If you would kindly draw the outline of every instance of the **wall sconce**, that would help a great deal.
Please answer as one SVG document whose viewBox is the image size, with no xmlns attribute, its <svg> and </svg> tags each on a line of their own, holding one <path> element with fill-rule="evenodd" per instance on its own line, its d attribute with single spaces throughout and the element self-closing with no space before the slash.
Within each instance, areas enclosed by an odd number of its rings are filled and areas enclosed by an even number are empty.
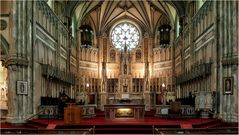
<svg viewBox="0 0 239 135">
<path fill-rule="evenodd" d="M 86 87 L 88 88 L 89 87 L 89 83 L 86 83 Z"/>
</svg>

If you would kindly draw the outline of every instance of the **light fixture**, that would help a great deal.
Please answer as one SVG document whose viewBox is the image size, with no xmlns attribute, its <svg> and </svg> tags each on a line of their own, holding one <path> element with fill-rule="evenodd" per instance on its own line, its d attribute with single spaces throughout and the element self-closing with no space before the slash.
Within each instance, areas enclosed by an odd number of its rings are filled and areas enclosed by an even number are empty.
<svg viewBox="0 0 239 135">
<path fill-rule="evenodd" d="M 89 87 L 89 83 L 86 83 L 86 87 L 88 88 Z"/>
</svg>

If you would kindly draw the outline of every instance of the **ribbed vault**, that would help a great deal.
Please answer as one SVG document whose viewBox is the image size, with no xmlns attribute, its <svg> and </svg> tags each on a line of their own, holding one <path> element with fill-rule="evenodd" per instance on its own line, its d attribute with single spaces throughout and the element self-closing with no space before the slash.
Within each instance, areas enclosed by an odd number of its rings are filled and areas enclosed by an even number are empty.
<svg viewBox="0 0 239 135">
<path fill-rule="evenodd" d="M 120 21 L 118 20 L 128 19 L 136 23 L 141 27 L 142 32 L 148 32 L 149 34 L 153 34 L 157 28 L 159 24 L 161 18 L 167 18 L 167 20 L 173 27 L 174 23 L 176 14 L 180 12 L 182 8 L 182 4 L 177 3 L 177 7 L 173 2 L 153 1 L 146 1 L 125 0 L 121 1 L 84 1 L 79 2 L 75 1 L 71 2 L 67 2 L 67 16 L 71 16 L 75 15 L 79 27 L 86 19 L 91 20 L 91 24 L 94 26 L 95 32 L 99 34 L 103 32 L 108 32 L 105 30 L 109 30 L 115 22 Z"/>
</svg>

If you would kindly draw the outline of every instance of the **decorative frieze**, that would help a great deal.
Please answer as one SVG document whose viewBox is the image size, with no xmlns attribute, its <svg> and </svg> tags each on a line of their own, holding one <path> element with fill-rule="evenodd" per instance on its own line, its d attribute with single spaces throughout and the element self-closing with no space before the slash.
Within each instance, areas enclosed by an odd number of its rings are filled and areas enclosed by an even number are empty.
<svg viewBox="0 0 239 135">
<path fill-rule="evenodd" d="M 58 114 L 58 107 L 59 106 L 55 105 L 50 106 L 43 105 L 39 106 L 39 116 L 38 114 L 39 118 L 58 118 L 59 117 Z"/>
</svg>

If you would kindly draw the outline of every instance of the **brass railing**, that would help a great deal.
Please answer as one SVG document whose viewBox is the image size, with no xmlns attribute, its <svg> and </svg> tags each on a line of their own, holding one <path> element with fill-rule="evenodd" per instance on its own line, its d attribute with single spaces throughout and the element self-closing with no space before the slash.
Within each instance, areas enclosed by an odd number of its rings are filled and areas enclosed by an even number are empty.
<svg viewBox="0 0 239 135">
<path fill-rule="evenodd" d="M 28 118 L 27 117 L 26 121 L 30 120 L 36 116 L 43 112 L 43 110 L 41 111 L 37 112 L 39 113 L 34 114 Z"/>
<path fill-rule="evenodd" d="M 238 134 L 238 127 L 231 127 L 215 128 L 195 128 L 189 129 L 173 128 L 155 128 L 155 126 L 151 127 L 153 128 L 153 134 Z"/>
<path fill-rule="evenodd" d="M 80 134 L 84 135 L 89 134 L 94 134 L 94 127 L 90 128 L 76 129 L 36 129 L 20 128 L 1 128 L 0 130 L 2 135 L 3 134 Z"/>
</svg>

